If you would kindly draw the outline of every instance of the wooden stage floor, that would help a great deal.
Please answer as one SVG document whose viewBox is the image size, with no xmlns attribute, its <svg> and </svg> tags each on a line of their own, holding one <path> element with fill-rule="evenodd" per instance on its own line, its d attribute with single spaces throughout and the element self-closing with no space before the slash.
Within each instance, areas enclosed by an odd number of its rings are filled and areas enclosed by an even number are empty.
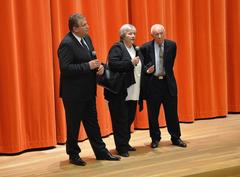
<svg viewBox="0 0 240 177">
<path fill-rule="evenodd" d="M 65 145 L 59 145 L 52 149 L 28 152 L 13 156 L 0 155 L 0 177 L 73 177 L 77 176 L 86 177 L 148 177 L 173 177 L 178 176 L 201 177 L 224 177 L 228 176 L 235 177 L 240 176 L 240 114 L 230 114 L 225 118 L 221 118 L 195 121 L 189 124 L 181 123 L 182 135 L 182 139 L 188 143 L 188 148 L 181 148 L 171 145 L 170 138 L 166 128 L 162 128 L 162 139 L 159 148 L 155 149 L 151 149 L 149 145 L 151 141 L 149 137 L 148 130 L 136 130 L 132 135 L 131 144 L 137 148 L 137 152 L 131 152 L 129 157 L 116 162 L 104 161 L 96 161 L 89 144 L 88 140 L 79 143 L 82 149 L 81 156 L 87 163 L 87 166 L 81 167 L 72 165 L 68 163 L 68 157 L 65 153 Z M 111 151 L 115 155 L 113 138 L 114 137 L 110 136 L 103 139 Z"/>
</svg>

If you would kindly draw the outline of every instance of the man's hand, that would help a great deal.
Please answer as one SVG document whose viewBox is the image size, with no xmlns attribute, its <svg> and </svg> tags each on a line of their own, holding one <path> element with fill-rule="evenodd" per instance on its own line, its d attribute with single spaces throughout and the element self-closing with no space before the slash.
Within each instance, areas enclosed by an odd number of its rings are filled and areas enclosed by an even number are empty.
<svg viewBox="0 0 240 177">
<path fill-rule="evenodd" d="M 102 75 L 104 72 L 104 68 L 102 64 L 98 67 L 98 69 L 96 73 L 98 75 Z"/>
<path fill-rule="evenodd" d="M 151 66 L 147 69 L 147 74 L 152 74 L 154 72 L 155 68 L 155 66 L 153 65 Z"/>
<path fill-rule="evenodd" d="M 88 62 L 91 70 L 93 70 L 99 67 L 100 65 L 100 63 L 98 59 L 94 59 L 96 60 L 92 60 Z"/>
</svg>

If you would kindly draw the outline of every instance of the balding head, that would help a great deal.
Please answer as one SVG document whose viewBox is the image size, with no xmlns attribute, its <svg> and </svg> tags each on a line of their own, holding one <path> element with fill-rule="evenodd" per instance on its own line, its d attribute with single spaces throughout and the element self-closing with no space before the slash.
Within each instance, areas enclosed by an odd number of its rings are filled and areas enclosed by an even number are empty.
<svg viewBox="0 0 240 177">
<path fill-rule="evenodd" d="M 165 29 L 163 25 L 159 24 L 154 24 L 153 26 L 152 24 L 151 30 L 151 34 L 154 39 L 158 44 L 162 44 L 164 42 L 165 34 Z"/>
</svg>

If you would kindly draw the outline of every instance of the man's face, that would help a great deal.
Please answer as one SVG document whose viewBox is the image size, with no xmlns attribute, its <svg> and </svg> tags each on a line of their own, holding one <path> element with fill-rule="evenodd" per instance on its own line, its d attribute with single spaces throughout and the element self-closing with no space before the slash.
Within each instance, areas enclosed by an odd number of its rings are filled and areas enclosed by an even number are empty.
<svg viewBox="0 0 240 177">
<path fill-rule="evenodd" d="M 162 44 L 164 41 L 165 35 L 165 31 L 163 27 L 157 27 L 153 29 L 152 36 L 154 39 L 158 44 Z"/>
<path fill-rule="evenodd" d="M 73 27 L 73 29 L 74 33 L 80 37 L 82 37 L 88 34 L 89 26 L 86 20 L 87 19 L 82 19 L 84 20 L 81 20 L 78 27 Z"/>
</svg>

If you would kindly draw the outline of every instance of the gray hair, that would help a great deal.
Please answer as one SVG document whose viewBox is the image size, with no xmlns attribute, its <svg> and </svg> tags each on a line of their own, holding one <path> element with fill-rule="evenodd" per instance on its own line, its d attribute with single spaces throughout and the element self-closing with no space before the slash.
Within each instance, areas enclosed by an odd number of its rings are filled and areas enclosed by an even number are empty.
<svg viewBox="0 0 240 177">
<path fill-rule="evenodd" d="M 78 13 L 76 13 L 74 14 L 69 17 L 68 26 L 70 31 L 73 31 L 73 27 L 79 27 L 81 21 L 82 21 L 86 18 L 84 16 Z"/>
<path fill-rule="evenodd" d="M 153 31 L 157 28 L 162 28 L 164 32 L 165 30 L 165 29 L 163 25 L 159 24 L 156 24 L 152 25 L 151 29 L 151 33 L 153 36 Z"/>
<path fill-rule="evenodd" d="M 136 30 L 135 26 L 134 26 L 130 24 L 125 24 L 123 25 L 122 25 L 119 31 L 120 39 L 122 40 L 125 36 L 126 32 L 132 30 L 136 31 Z"/>
</svg>

